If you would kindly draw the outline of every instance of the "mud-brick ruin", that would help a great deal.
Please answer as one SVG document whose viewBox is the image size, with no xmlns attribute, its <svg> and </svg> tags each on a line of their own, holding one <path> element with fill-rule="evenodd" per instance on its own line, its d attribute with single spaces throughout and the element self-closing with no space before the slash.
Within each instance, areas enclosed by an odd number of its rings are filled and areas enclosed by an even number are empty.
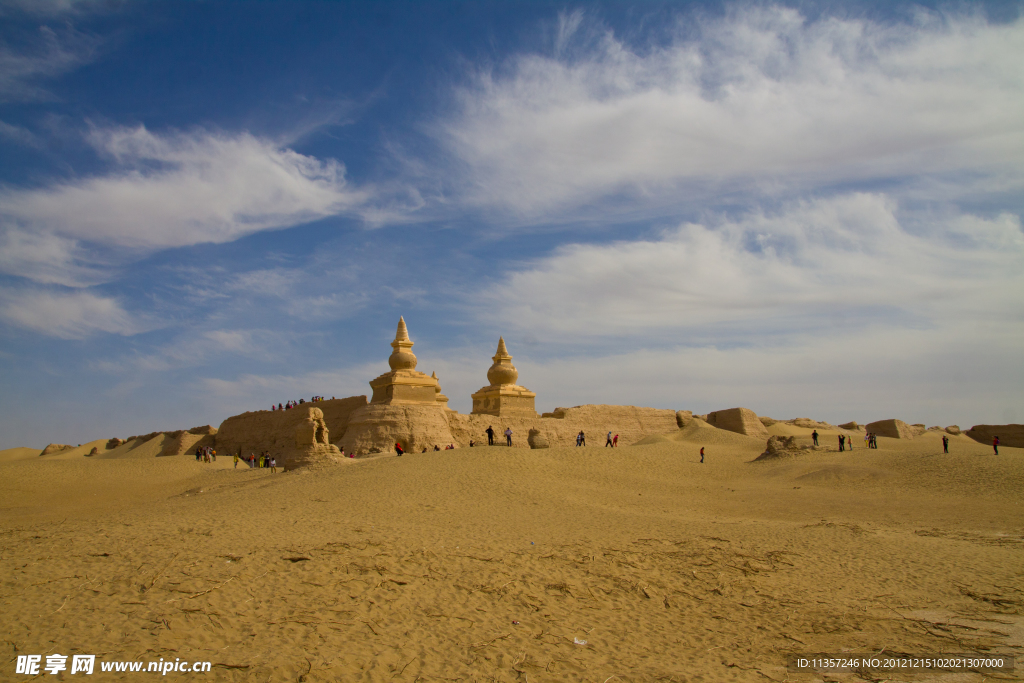
<svg viewBox="0 0 1024 683">
<path fill-rule="evenodd" d="M 777 422 L 745 408 L 732 408 L 695 416 L 689 411 L 592 404 L 558 409 L 538 415 L 535 408 L 536 394 L 518 383 L 519 375 L 503 338 L 499 338 L 497 350 L 486 373 L 488 384 L 472 394 L 472 412 L 465 416 L 450 408 L 435 372 L 429 376 L 416 369 L 418 363 L 404 318 L 399 321 L 389 361 L 390 370 L 369 381 L 372 392 L 369 401 L 365 395 L 300 404 L 290 410 L 262 410 L 229 417 L 216 429 L 208 425 L 187 430 L 161 432 L 107 441 L 104 454 L 94 443 L 87 457 L 118 457 L 143 445 L 155 446 L 158 456 L 183 455 L 199 447 L 214 446 L 222 457 L 258 455 L 268 451 L 283 469 L 350 463 L 356 458 L 392 452 L 397 442 L 408 454 L 453 445 L 458 448 L 487 445 L 486 429 L 493 428 L 496 445 L 505 446 L 504 431 L 511 428 L 514 448 L 543 448 L 574 445 L 578 432 L 584 431 L 588 446 L 603 446 L 608 432 L 619 435 L 619 445 L 631 445 L 665 437 L 697 419 L 704 425 L 762 440 L 770 438 L 766 427 Z M 939 428 L 887 419 L 861 426 L 854 421 L 837 427 L 803 417 L 785 421 L 796 427 L 872 433 L 882 437 L 909 439 Z M 978 425 L 963 432 L 954 424 L 943 431 L 954 435 L 962 433 L 986 445 L 997 435 L 1004 446 L 1024 447 L 1024 424 L 1004 425 Z M 40 455 L 63 454 L 77 450 L 69 444 L 49 444 Z"/>
<path fill-rule="evenodd" d="M 675 431 L 679 427 L 675 410 L 594 404 L 560 409 L 539 416 L 535 408 L 536 394 L 517 384 L 519 376 L 503 338 L 499 339 L 497 350 L 487 371 L 488 384 L 472 394 L 473 410 L 469 416 L 450 409 L 435 372 L 429 376 L 416 369 L 418 363 L 404 318 L 399 321 L 388 362 L 391 370 L 369 381 L 372 392 L 369 401 L 366 396 L 326 400 L 283 411 L 255 411 L 227 418 L 219 428 L 216 438 L 217 451 L 223 455 L 259 453 L 268 449 L 286 468 L 349 461 L 340 454 L 359 456 L 390 452 L 398 442 L 409 454 L 452 444 L 459 448 L 487 444 L 486 429 L 493 427 L 497 443 L 504 444 L 504 430 L 513 430 L 513 448 L 545 447 L 549 445 L 572 445 L 579 431 L 585 431 L 589 445 L 602 445 L 608 430 L 619 435 L 619 444 L 631 444 L 650 435 Z"/>
</svg>

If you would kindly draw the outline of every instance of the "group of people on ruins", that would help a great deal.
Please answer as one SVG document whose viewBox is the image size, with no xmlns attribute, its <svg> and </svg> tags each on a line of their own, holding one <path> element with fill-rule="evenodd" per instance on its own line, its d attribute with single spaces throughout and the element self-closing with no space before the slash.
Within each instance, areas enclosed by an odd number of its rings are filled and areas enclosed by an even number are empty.
<svg viewBox="0 0 1024 683">
<path fill-rule="evenodd" d="M 300 398 L 298 401 L 290 400 L 283 404 L 279 403 L 276 406 L 272 403 L 272 411 L 281 410 L 287 410 L 298 406 L 298 405 L 306 403 L 306 400 Z M 327 399 L 322 396 L 313 396 L 309 402 L 314 403 L 325 401 Z"/>
</svg>

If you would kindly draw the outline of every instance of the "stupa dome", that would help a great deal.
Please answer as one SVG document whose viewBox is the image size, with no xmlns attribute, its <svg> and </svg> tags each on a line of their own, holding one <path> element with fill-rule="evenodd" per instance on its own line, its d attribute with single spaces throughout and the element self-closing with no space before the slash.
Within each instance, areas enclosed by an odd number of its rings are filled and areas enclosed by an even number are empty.
<svg viewBox="0 0 1024 683">
<path fill-rule="evenodd" d="M 393 351 L 388 360 L 390 366 L 392 370 L 415 370 L 417 363 L 417 357 L 412 353 L 411 349 L 414 344 L 409 337 L 404 317 L 400 317 L 398 325 L 395 339 L 391 344 Z"/>
<path fill-rule="evenodd" d="M 515 385 L 518 378 L 518 371 L 511 362 L 512 357 L 508 352 L 502 336 L 499 340 L 496 354 L 492 357 L 493 363 L 487 373 L 487 378 L 491 386 L 510 385 Z"/>
</svg>

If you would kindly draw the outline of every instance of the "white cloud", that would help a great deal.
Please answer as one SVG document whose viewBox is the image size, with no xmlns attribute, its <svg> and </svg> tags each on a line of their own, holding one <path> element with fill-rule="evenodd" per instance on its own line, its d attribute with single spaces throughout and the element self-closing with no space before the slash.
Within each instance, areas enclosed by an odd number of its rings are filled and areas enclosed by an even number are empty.
<svg viewBox="0 0 1024 683">
<path fill-rule="evenodd" d="M 1020 325 L 1024 305 L 1024 236 L 1018 216 L 1002 215 L 991 220 L 969 215 L 935 217 L 912 234 L 901 224 L 894 204 L 883 195 L 856 194 L 795 204 L 775 214 L 751 213 L 737 220 L 720 219 L 709 225 L 685 224 L 653 240 L 594 245 L 567 245 L 504 278 L 472 299 L 473 314 L 551 339 L 570 340 L 582 335 L 593 338 L 668 333 L 719 344 L 818 327 L 831 317 L 858 319 L 864 324 L 920 325 L 950 314 L 965 320 L 993 320 L 1005 316 Z"/>
<path fill-rule="evenodd" d="M 531 360 L 522 349 L 510 348 L 520 373 L 520 383 L 537 392 L 537 410 L 588 403 L 628 404 L 706 412 L 741 405 L 778 420 L 806 416 L 838 423 L 893 418 L 936 425 L 1014 422 L 1024 418 L 1024 397 L 1018 389 L 1024 380 L 1024 366 L 1019 361 L 1019 341 L 1024 328 L 1018 321 L 995 335 L 990 327 L 973 327 L 951 316 L 932 329 L 857 328 L 831 331 L 828 335 L 801 335 L 781 346 L 755 344 L 741 348 L 692 347 L 644 348 L 606 355 L 579 355 L 551 360 Z"/>
<path fill-rule="evenodd" d="M 1024 157 L 1024 19 L 994 25 L 976 16 L 922 15 L 912 24 L 881 25 L 867 20 L 828 18 L 810 22 L 795 10 L 777 7 L 739 7 L 721 19 L 678 25 L 674 39 L 664 46 L 635 48 L 606 31 L 583 30 L 578 12 L 561 20 L 553 56 L 526 54 L 511 61 L 504 70 L 482 72 L 459 93 L 455 113 L 439 125 L 439 136 L 462 165 L 465 198 L 474 203 L 511 208 L 528 216 L 547 215 L 627 192 L 642 198 L 646 205 L 680 196 L 680 190 L 782 179 L 811 186 L 844 180 L 967 171 L 1012 177 L 1012 186 L 1021 188 Z"/>
<path fill-rule="evenodd" d="M 116 299 L 97 295 L 85 291 L 55 292 L 44 290 L 24 290 L 20 291 L 7 291 L 0 294 L 0 316 L 10 323 L 29 330 L 64 339 L 76 339 L 85 337 L 97 332 L 131 335 L 142 330 L 142 326 L 127 313 Z"/>
<path fill-rule="evenodd" d="M 226 328 L 205 329 L 201 327 L 177 333 L 168 341 L 144 353 L 125 354 L 119 357 L 90 363 L 93 369 L 116 376 L 129 375 L 136 379 L 142 373 L 157 373 L 206 366 L 217 360 L 242 358 L 263 363 L 271 362 L 285 349 L 295 342 L 301 335 L 279 330 Z"/>
<path fill-rule="evenodd" d="M 17 126 L 0 121 L 0 137 L 19 144 L 30 147 L 34 147 L 38 145 L 36 137 L 32 132 L 23 127 Z"/>
<path fill-rule="evenodd" d="M 348 187 L 341 163 L 308 157 L 248 134 L 225 135 L 205 132 L 158 135 L 141 128 L 95 130 L 90 139 L 99 151 L 110 156 L 119 164 L 120 172 L 32 190 L 8 189 L 0 193 L 0 213 L 30 230 L 123 247 L 153 249 L 209 242 L 222 243 L 262 230 L 294 225 L 355 209 L 369 197 L 367 191 Z"/>
<path fill-rule="evenodd" d="M 68 24 L 55 30 L 47 26 L 39 27 L 37 35 L 31 37 L 23 47 L 15 48 L 5 43 L 0 43 L 0 101 L 32 101 L 52 99 L 52 95 L 40 85 L 40 81 L 68 72 L 93 59 L 100 42 L 97 38 L 78 32 Z M 41 7 L 51 3 L 40 3 Z"/>
<path fill-rule="evenodd" d="M 71 287 L 81 287 L 102 282 L 109 278 L 109 273 L 95 265 L 87 265 L 81 249 L 76 241 L 45 233 L 34 234 L 15 229 L 0 229 L 0 272 L 27 278 L 42 284 L 58 284 Z"/>
</svg>

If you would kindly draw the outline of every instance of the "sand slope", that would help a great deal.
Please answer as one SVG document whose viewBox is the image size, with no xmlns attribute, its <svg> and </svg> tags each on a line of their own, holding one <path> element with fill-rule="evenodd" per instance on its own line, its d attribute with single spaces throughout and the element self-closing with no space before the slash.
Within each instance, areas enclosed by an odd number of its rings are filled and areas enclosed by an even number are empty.
<svg viewBox="0 0 1024 683">
<path fill-rule="evenodd" d="M 0 462 L 4 462 L 14 460 L 18 460 L 35 457 L 40 455 L 42 449 L 38 449 L 23 447 L 15 448 L 0 450 Z"/>
<path fill-rule="evenodd" d="M 229 457 L 208 466 L 189 457 L 140 457 L 160 444 L 127 444 L 116 458 L 19 459 L 0 463 L 0 572 L 5 584 L 0 630 L 12 645 L 0 666 L 13 671 L 13 653 L 103 653 L 109 659 L 208 659 L 216 664 L 211 680 L 401 681 L 434 680 L 557 681 L 812 681 L 822 677 L 785 673 L 785 654 L 851 650 L 922 652 L 993 650 L 1024 655 L 1024 449 L 1002 448 L 1000 457 L 964 436 L 943 456 L 938 438 L 879 439 L 880 449 L 840 453 L 825 448 L 782 461 L 750 464 L 765 443 L 697 422 L 676 433 L 637 447 L 524 449 L 478 448 L 383 457 L 317 473 L 299 471 L 281 475 L 233 467 Z M 982 682 L 983 676 L 968 673 L 949 680 Z M 95 674 L 94 680 L 125 680 L 125 675 Z M 940 680 L 896 674 L 887 680 Z"/>
</svg>

